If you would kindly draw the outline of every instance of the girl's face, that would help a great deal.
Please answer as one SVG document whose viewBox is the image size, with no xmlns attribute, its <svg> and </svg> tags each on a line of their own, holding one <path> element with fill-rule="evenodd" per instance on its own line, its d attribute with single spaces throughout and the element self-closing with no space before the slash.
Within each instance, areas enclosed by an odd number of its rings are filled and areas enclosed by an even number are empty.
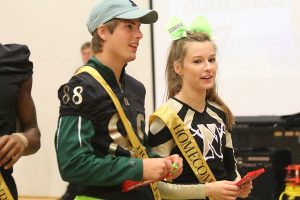
<svg viewBox="0 0 300 200">
<path fill-rule="evenodd" d="M 212 87 L 215 81 L 217 68 L 216 55 L 215 49 L 213 43 L 209 41 L 203 42 L 190 42 L 186 44 L 187 53 L 183 61 L 183 67 L 178 63 L 174 64 L 174 68 L 176 72 L 182 79 L 182 89 L 185 89 L 189 91 L 204 92 Z"/>
</svg>

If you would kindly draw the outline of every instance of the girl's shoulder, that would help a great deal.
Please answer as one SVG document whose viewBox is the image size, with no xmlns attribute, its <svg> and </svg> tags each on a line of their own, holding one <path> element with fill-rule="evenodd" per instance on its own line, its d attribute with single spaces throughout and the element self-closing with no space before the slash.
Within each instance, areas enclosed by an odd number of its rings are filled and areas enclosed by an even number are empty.
<svg viewBox="0 0 300 200">
<path fill-rule="evenodd" d="M 219 110 L 224 112 L 224 110 L 220 105 L 215 102 L 211 101 L 207 101 L 208 106 L 213 107 Z"/>
</svg>

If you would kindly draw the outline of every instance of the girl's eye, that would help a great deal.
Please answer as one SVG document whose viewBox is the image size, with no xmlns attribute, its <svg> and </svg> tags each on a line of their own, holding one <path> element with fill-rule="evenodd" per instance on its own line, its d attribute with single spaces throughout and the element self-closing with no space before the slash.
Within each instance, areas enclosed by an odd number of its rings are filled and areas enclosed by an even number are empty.
<svg viewBox="0 0 300 200">
<path fill-rule="evenodd" d="M 209 60 L 210 63 L 215 63 L 216 62 L 216 58 L 212 58 L 210 59 Z"/>
<path fill-rule="evenodd" d="M 193 63 L 198 64 L 202 63 L 202 61 L 200 60 L 194 60 Z"/>
</svg>

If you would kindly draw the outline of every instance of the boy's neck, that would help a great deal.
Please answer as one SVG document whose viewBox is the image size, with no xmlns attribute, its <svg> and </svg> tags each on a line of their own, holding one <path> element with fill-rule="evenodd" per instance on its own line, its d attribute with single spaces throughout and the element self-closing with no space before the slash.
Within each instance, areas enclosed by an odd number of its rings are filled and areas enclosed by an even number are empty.
<svg viewBox="0 0 300 200">
<path fill-rule="evenodd" d="M 126 64 L 126 63 L 119 62 L 118 60 L 111 58 L 103 53 L 96 53 L 98 54 L 94 54 L 94 55 L 101 63 L 107 67 L 109 67 L 114 72 L 116 79 L 117 80 L 119 84 L 120 78 L 123 68 Z"/>
</svg>

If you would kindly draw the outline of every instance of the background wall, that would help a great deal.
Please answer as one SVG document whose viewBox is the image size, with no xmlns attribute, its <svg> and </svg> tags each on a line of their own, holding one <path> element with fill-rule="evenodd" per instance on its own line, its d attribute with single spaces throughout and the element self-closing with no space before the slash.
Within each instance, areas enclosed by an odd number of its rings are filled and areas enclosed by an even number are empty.
<svg viewBox="0 0 300 200">
<path fill-rule="evenodd" d="M 32 94 L 36 105 L 38 121 L 42 136 L 41 140 L 42 146 L 38 153 L 32 156 L 21 158 L 14 168 L 14 175 L 16 179 L 20 195 L 47 196 L 60 196 L 65 190 L 65 184 L 61 179 L 58 171 L 54 146 L 54 138 L 57 122 L 59 103 L 57 96 L 57 90 L 59 86 L 67 81 L 78 67 L 82 64 L 80 56 L 80 47 L 82 43 L 91 39 L 91 37 L 86 28 L 85 23 L 90 10 L 98 1 L 96 0 L 42 0 L 28 0 L 24 1 L 16 0 L 11 0 L 7 1 L 1 0 L 0 5 L 1 10 L 0 15 L 0 42 L 5 44 L 8 43 L 19 43 L 28 45 L 32 53 L 30 57 L 34 64 L 33 87 Z M 137 59 L 127 67 L 127 72 L 143 82 L 146 87 L 147 92 L 146 101 L 146 113 L 153 111 L 152 90 L 150 39 L 150 26 L 146 25 L 142 25 L 141 29 L 144 34 L 144 38 L 140 44 Z M 140 0 L 135 2 L 140 6 L 145 8 L 149 6 L 149 0 Z"/>
<path fill-rule="evenodd" d="M 300 111 L 300 95 L 299 91 L 300 77 L 300 59 L 299 55 L 300 49 L 300 13 L 298 9 L 300 6 L 300 1 L 295 0 L 189 0 L 153 0 L 153 9 L 157 10 L 160 15 L 160 20 L 154 24 L 154 44 L 156 99 L 156 105 L 160 105 L 164 100 L 165 85 L 164 79 L 164 75 L 167 52 L 171 42 L 164 28 L 171 16 L 178 16 L 187 26 L 198 16 L 205 16 L 212 27 L 213 33 L 213 38 L 218 47 L 218 52 L 217 59 L 219 64 L 218 83 L 218 90 L 220 95 L 232 110 L 235 115 L 243 116 L 256 115 L 277 115 L 292 114 Z"/>
</svg>

